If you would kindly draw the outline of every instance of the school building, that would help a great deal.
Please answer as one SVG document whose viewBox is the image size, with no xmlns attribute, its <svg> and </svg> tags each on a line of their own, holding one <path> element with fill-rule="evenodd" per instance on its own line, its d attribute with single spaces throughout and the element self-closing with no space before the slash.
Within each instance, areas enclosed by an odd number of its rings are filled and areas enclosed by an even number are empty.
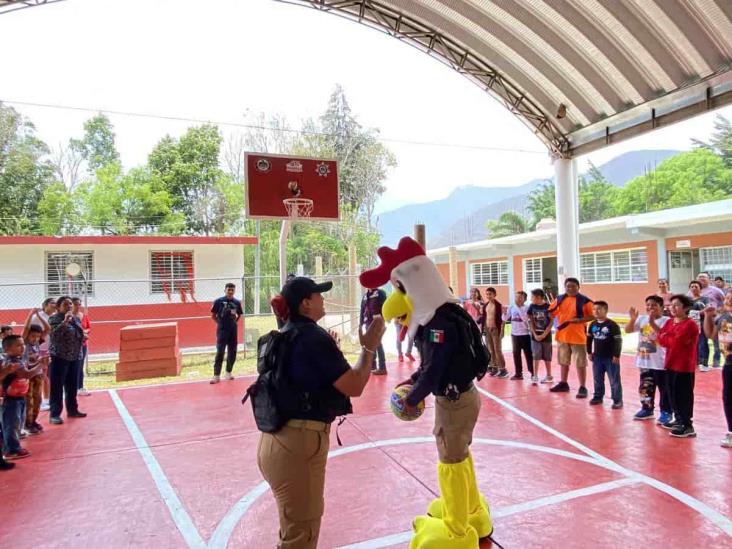
<svg viewBox="0 0 732 549">
<path fill-rule="evenodd" d="M 701 271 L 709 271 L 713 276 L 723 276 L 728 283 L 732 283 L 732 199 L 703 204 L 641 214 L 618 217 L 579 225 L 579 273 L 566 273 L 578 277 L 582 284 L 581 291 L 592 298 L 608 301 L 612 313 L 626 314 L 630 306 L 641 306 L 646 295 L 657 292 L 657 278 L 668 278 L 672 292 L 686 292 L 688 283 Z M 505 304 L 512 301 L 514 292 L 522 289 L 526 291 L 548 285 L 557 287 L 556 225 L 548 219 L 534 232 L 428 250 L 428 254 L 437 264 L 444 278 L 459 296 L 467 296 L 471 287 L 484 288 L 491 286 L 497 288 L 499 301 Z"/>
<path fill-rule="evenodd" d="M 0 323 L 12 325 L 19 332 L 31 308 L 40 307 L 44 298 L 65 295 L 80 297 L 86 303 L 92 329 L 89 345 L 90 353 L 116 352 L 119 347 L 119 330 L 126 325 L 149 323 L 177 322 L 180 348 L 215 345 L 215 325 L 209 313 L 212 300 L 223 295 L 225 282 L 237 284 L 237 295 L 242 296 L 242 278 L 244 274 L 244 246 L 257 244 L 256 237 L 138 236 L 0 236 Z M 80 267 L 78 274 L 69 274 L 67 267 L 72 262 Z"/>
</svg>

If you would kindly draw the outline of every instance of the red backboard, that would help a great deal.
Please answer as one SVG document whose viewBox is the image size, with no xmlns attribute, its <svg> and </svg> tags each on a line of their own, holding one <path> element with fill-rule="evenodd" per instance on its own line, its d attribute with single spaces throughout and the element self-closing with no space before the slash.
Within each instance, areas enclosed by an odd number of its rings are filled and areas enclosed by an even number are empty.
<svg viewBox="0 0 732 549">
<path fill-rule="evenodd" d="M 288 219 L 288 214 L 283 200 L 292 198 L 309 199 L 313 201 L 313 207 L 309 219 L 323 221 L 336 221 L 340 220 L 339 203 L 339 187 L 336 161 L 302 157 L 253 153 L 245 153 L 245 159 L 247 183 L 246 188 L 246 217 L 252 219 Z"/>
</svg>

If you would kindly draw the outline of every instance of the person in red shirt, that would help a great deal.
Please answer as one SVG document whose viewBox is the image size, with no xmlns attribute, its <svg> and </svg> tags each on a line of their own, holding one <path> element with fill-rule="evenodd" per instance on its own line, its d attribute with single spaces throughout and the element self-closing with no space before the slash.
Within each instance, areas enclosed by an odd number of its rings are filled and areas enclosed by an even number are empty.
<svg viewBox="0 0 732 549">
<path fill-rule="evenodd" d="M 679 438 L 696 437 L 692 422 L 693 412 L 695 374 L 697 359 L 697 343 L 699 335 L 699 329 L 697 323 L 688 316 L 693 304 L 691 299 L 685 295 L 679 294 L 672 297 L 670 305 L 672 320 L 667 322 L 660 328 L 653 318 L 649 317 L 649 326 L 658 333 L 658 343 L 666 349 L 665 366 L 667 373 L 668 388 L 674 414 L 674 420 L 663 424 L 663 427 L 671 430 L 670 435 Z"/>
</svg>

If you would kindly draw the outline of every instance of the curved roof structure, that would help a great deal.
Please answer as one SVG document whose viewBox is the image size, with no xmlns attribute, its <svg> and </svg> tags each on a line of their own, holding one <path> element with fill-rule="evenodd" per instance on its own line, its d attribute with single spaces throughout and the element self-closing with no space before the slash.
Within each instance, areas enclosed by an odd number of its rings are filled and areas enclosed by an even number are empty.
<svg viewBox="0 0 732 549">
<path fill-rule="evenodd" d="M 732 0 L 278 0 L 287 3 L 303 5 L 358 21 L 429 53 L 487 91 L 524 122 L 554 155 L 565 157 L 575 156 L 732 102 Z M 59 0 L 0 0 L 0 11 L 48 3 Z"/>
</svg>

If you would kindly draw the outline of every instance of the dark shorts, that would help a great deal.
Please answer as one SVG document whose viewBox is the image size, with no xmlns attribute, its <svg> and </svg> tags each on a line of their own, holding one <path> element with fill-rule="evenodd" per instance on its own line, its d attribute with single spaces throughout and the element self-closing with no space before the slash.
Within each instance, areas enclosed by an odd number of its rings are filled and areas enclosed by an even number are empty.
<svg viewBox="0 0 732 549">
<path fill-rule="evenodd" d="M 543 340 L 545 341 L 536 341 L 532 339 L 531 344 L 532 353 L 534 361 L 552 361 L 553 352 L 552 345 L 551 341 Z"/>
</svg>

